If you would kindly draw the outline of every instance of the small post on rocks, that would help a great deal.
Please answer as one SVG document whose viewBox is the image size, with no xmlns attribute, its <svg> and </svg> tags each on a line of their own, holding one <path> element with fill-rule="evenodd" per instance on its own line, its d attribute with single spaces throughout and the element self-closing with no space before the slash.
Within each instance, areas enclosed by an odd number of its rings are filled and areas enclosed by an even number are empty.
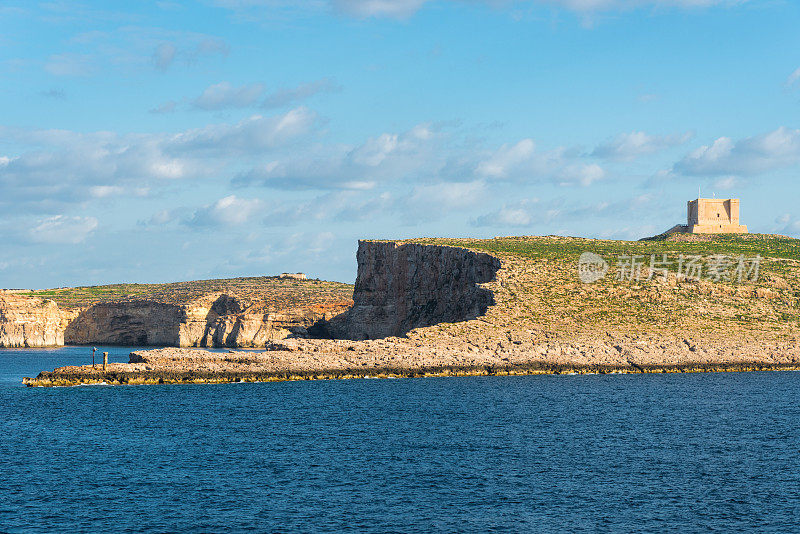
<svg viewBox="0 0 800 534">
<path fill-rule="evenodd" d="M 95 367 L 95 354 L 97 350 L 97 348 L 95 347 L 93 347 L 92 352 L 92 365 L 94 369 Z"/>
<path fill-rule="evenodd" d="M 108 352 L 103 352 L 103 369 L 105 372 L 108 362 Z"/>
</svg>

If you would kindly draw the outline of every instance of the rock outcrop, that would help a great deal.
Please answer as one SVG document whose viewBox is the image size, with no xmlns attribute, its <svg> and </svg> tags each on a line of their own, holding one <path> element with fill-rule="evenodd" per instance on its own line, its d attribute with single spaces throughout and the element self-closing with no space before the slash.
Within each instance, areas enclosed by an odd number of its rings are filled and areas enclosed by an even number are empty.
<svg viewBox="0 0 800 534">
<path fill-rule="evenodd" d="M 23 347 L 42 347 L 59 346 L 64 344 L 64 333 L 61 314 L 55 302 L 36 298 L 28 298 L 0 292 L 0 347 L 4 348 Z"/>
<path fill-rule="evenodd" d="M 101 344 L 136 345 L 141 346 L 152 345 L 179 346 L 179 332 L 182 316 L 181 306 L 145 300 L 128 301 L 103 303 L 95 304 L 84 310 L 67 326 L 64 336 L 65 343 L 74 345 Z"/>
<path fill-rule="evenodd" d="M 322 304 L 275 309 L 258 304 L 249 304 L 229 294 L 207 296 L 183 306 L 177 346 L 186 347 L 263 347 L 269 342 L 291 336 L 305 337 L 309 335 L 309 329 L 319 322 L 323 322 L 340 313 L 345 309 L 346 305 L 326 306 Z"/>
<path fill-rule="evenodd" d="M 248 298 L 225 292 L 197 292 L 187 297 L 187 288 L 176 286 L 173 293 L 167 290 L 152 298 L 120 298 L 59 309 L 55 302 L 20 296 L 7 298 L 19 303 L 16 309 L 32 309 L 28 315 L 9 315 L 9 319 L 0 319 L 0 327 L 8 330 L 6 346 L 20 346 L 108 344 L 139 346 L 200 347 L 264 347 L 270 342 L 290 337 L 321 337 L 355 339 L 372 339 L 403 335 L 413 329 L 443 323 L 466 321 L 483 315 L 493 303 L 493 292 L 480 285 L 493 280 L 501 265 L 500 260 L 492 255 L 457 247 L 397 242 L 360 241 L 358 252 L 358 275 L 354 293 L 354 304 L 331 293 L 332 288 L 319 281 L 306 281 L 304 274 L 282 275 L 276 281 L 260 281 L 260 293 Z"/>
<path fill-rule="evenodd" d="M 474 252 L 464 248 L 413 243 L 374 241 L 360 241 L 357 254 L 358 270 L 354 293 L 354 305 L 345 315 L 333 322 L 331 329 L 333 337 L 353 339 L 373 339 L 392 336 L 400 336 L 415 328 L 469 320 L 484 314 L 487 308 L 493 304 L 493 292 L 479 285 L 492 281 L 502 264 L 499 259 L 486 253 Z"/>
<path fill-rule="evenodd" d="M 323 331 L 319 325 L 347 310 L 351 304 L 352 286 L 319 280 L 281 279 L 277 277 L 203 281 L 122 288 L 118 286 L 106 286 L 98 288 L 62 288 L 45 292 L 58 298 L 60 303 L 32 296 L 35 292 L 16 294 L 0 291 L 0 347 L 31 347 L 94 344 L 188 347 L 264 347 L 268 342 L 289 337 L 304 337 Z M 154 296 L 148 298 L 132 296 L 144 292 Z"/>
<path fill-rule="evenodd" d="M 211 294 L 184 304 L 165 303 L 149 300 L 121 301 L 95 304 L 84 310 L 66 327 L 64 341 L 68 344 L 116 344 L 121 345 L 189 347 L 264 347 L 268 342 L 290 336 L 307 337 L 309 328 L 318 322 L 323 321 L 342 311 L 344 306 L 327 307 L 322 305 L 281 309 L 271 309 L 259 303 L 249 303 L 235 296 L 224 294 Z"/>
</svg>

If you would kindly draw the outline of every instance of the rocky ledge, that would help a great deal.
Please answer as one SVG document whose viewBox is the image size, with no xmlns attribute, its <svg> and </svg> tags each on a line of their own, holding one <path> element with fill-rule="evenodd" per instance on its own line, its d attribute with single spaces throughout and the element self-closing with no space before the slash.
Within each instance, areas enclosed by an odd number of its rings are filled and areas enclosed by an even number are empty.
<svg viewBox="0 0 800 534">
<path fill-rule="evenodd" d="M 102 365 L 58 368 L 52 372 L 42 372 L 35 378 L 24 378 L 27 386 L 48 386 L 198 383 L 255 382 L 285 380 L 446 376 L 611 373 L 640 373 L 793 370 L 800 370 L 800 349 L 795 342 L 777 346 L 757 343 L 699 347 L 689 340 L 641 339 L 636 338 L 592 340 L 577 344 L 562 344 L 558 342 L 515 340 L 503 343 L 474 344 L 468 340 L 451 340 L 449 344 L 427 343 L 422 339 L 389 338 L 381 340 L 355 341 L 304 339 L 286 340 L 272 344 L 263 351 L 231 351 L 223 353 L 192 349 L 170 348 L 132 352 L 128 363 L 111 363 L 103 370 Z"/>
</svg>

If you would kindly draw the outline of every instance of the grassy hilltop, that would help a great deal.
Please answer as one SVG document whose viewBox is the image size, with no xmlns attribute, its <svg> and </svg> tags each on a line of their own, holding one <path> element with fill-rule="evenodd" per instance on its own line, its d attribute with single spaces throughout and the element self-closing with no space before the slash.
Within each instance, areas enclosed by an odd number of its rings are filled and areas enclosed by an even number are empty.
<svg viewBox="0 0 800 534">
<path fill-rule="evenodd" d="M 317 280 L 303 280 L 283 279 L 276 277 L 247 277 L 241 278 L 204 280 L 158 284 L 121 284 L 64 288 L 30 291 L 19 295 L 53 300 L 63 309 L 79 308 L 102 302 L 139 299 L 147 299 L 165 303 L 182 304 L 211 293 L 226 293 L 250 301 L 257 301 L 275 309 L 299 307 L 311 304 L 339 304 L 352 302 L 353 285 L 348 284 Z"/>
<path fill-rule="evenodd" d="M 458 246 L 499 256 L 504 264 L 495 283 L 488 285 L 494 290 L 497 305 L 491 309 L 482 323 L 510 331 L 530 330 L 565 336 L 596 335 L 611 332 L 715 336 L 748 335 L 788 337 L 796 335 L 800 327 L 800 240 L 782 236 L 758 234 L 732 235 L 662 235 L 651 240 L 635 241 L 600 240 L 554 236 L 532 237 L 507 237 L 491 239 L 417 239 L 410 242 Z M 720 254 L 735 259 L 760 257 L 758 279 L 741 282 L 709 279 L 704 272 L 700 280 L 679 279 L 677 272 L 679 255 L 707 257 Z M 577 268 L 580 255 L 588 251 L 599 255 L 610 265 L 606 277 L 588 285 L 579 281 Z M 643 264 L 641 280 L 618 280 L 617 262 L 619 255 L 639 255 Z M 660 275 L 646 281 L 651 254 L 662 260 L 664 253 L 671 262 L 667 281 Z M 447 328 L 463 328 L 457 324 Z"/>
</svg>

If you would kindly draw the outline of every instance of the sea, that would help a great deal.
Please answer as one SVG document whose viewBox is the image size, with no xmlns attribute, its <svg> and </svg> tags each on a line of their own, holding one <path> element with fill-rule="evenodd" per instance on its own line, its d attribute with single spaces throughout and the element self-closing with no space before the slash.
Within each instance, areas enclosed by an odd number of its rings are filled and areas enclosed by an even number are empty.
<svg viewBox="0 0 800 534">
<path fill-rule="evenodd" d="M 800 373 L 784 372 L 328 380 L 216 385 L 90 386 L 62 388 L 25 388 L 21 378 L 60 366 L 92 363 L 90 348 L 0 350 L 0 532 L 377 532 L 797 532 L 800 528 Z M 127 361 L 131 347 L 97 347 L 110 353 L 110 361 Z"/>
</svg>

